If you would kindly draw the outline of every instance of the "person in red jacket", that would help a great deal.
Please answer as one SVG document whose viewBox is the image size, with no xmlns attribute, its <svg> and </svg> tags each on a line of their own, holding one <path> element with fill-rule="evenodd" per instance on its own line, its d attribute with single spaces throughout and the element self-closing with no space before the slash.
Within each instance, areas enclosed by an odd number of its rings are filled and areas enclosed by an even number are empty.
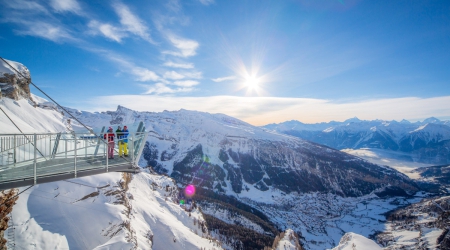
<svg viewBox="0 0 450 250">
<path fill-rule="evenodd" d="M 108 144 L 108 158 L 110 159 L 114 159 L 114 141 L 115 135 L 113 131 L 112 127 L 109 127 L 109 128 L 106 134 L 104 134 L 104 139 L 107 140 Z"/>
</svg>

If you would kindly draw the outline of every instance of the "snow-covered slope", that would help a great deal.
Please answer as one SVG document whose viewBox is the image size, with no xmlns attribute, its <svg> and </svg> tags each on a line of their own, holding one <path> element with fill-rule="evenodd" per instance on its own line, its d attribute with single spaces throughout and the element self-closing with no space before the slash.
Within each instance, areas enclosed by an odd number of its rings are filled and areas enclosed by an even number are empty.
<svg viewBox="0 0 450 250">
<path fill-rule="evenodd" d="M 274 242 L 275 248 L 276 246 L 275 250 L 299 250 L 304 249 L 300 246 L 298 236 L 292 229 L 288 229 L 281 235 L 283 237 L 279 238 L 279 242 Z M 274 240 L 277 241 L 277 240 L 278 239 Z"/>
<path fill-rule="evenodd" d="M 136 174 L 128 185 L 128 191 L 124 186 L 124 181 L 120 173 L 105 174 L 38 185 L 24 192 L 20 197 L 12 212 L 15 230 L 14 234 L 16 247 L 20 249 L 156 249 L 180 249 L 219 248 L 216 243 L 210 241 L 207 237 L 202 216 L 196 208 L 190 213 L 179 206 L 177 198 L 178 191 L 172 179 L 162 176 L 153 175 L 145 173 Z"/>
<path fill-rule="evenodd" d="M 340 244 L 331 250 L 381 250 L 382 248 L 373 241 L 365 237 L 358 234 L 352 233 L 346 233 L 342 238 L 340 242 L 338 243 Z"/>
<path fill-rule="evenodd" d="M 15 100 L 8 98 L 2 98 L 0 101 L 1 108 L 6 113 L 0 112 L 0 133 L 20 133 L 19 129 L 24 133 L 37 133 L 60 132 L 66 131 L 67 127 L 66 124 L 66 120 L 62 114 L 56 110 L 39 107 L 35 107 L 33 103 L 26 99 Z M 19 128 L 18 130 L 14 124 L 15 123 Z M 13 122 L 9 119 L 10 117 Z"/>
</svg>

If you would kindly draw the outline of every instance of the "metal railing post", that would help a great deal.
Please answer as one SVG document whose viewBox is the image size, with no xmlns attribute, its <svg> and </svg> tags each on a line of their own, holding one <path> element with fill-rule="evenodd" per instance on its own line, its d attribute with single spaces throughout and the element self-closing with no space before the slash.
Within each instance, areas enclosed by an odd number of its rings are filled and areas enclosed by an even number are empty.
<svg viewBox="0 0 450 250">
<path fill-rule="evenodd" d="M 74 150 L 74 173 L 76 179 L 77 176 L 77 141 L 76 134 L 74 134 L 74 139 L 75 143 Z"/>
<path fill-rule="evenodd" d="M 34 185 L 38 184 L 37 183 L 37 150 L 36 146 L 37 136 L 38 135 L 34 134 Z"/>
<path fill-rule="evenodd" d="M 14 140 L 13 145 L 14 143 L 13 148 L 14 146 L 13 157 L 14 155 L 13 159 L 14 167 L 16 163 L 16 135 L 14 135 Z"/>
<path fill-rule="evenodd" d="M 67 152 L 68 142 L 68 138 L 65 138 L 65 158 L 67 158 Z"/>
<path fill-rule="evenodd" d="M 106 145 L 104 142 L 104 147 L 106 154 L 105 153 L 106 159 L 106 172 L 110 171 L 109 170 L 108 168 L 109 160 L 109 145 Z"/>
<path fill-rule="evenodd" d="M 134 142 L 135 136 L 131 135 L 130 141 L 131 143 L 130 152 L 131 150 L 130 154 L 131 152 L 131 159 L 132 167 L 134 167 L 134 160 L 135 162 L 134 157 L 135 159 L 134 150 Z"/>
</svg>

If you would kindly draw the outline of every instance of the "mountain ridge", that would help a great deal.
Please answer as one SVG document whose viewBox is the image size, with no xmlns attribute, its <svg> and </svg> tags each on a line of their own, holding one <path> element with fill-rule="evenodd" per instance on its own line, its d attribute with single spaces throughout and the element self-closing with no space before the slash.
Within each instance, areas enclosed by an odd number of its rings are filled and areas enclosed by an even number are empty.
<svg viewBox="0 0 450 250">
<path fill-rule="evenodd" d="M 407 153 L 409 153 L 412 161 L 434 164 L 445 164 L 450 163 L 450 121 L 441 121 L 435 117 L 430 117 L 421 122 L 412 123 L 402 119 L 402 122 L 378 120 L 365 121 L 354 118 L 349 119 L 343 122 L 337 122 L 333 121 L 328 123 L 306 124 L 296 121 L 292 121 L 276 124 L 271 124 L 261 127 L 265 129 L 289 135 L 294 136 L 328 146 L 339 150 L 348 149 L 375 148 Z"/>
</svg>

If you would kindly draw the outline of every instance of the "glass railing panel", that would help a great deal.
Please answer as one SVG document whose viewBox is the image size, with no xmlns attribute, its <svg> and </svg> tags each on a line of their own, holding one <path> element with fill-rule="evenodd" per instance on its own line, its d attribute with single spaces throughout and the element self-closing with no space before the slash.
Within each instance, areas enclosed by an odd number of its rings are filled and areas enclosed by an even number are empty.
<svg viewBox="0 0 450 250">
<path fill-rule="evenodd" d="M 17 179 L 36 178 L 44 176 L 54 175 L 92 169 L 106 169 L 110 166 L 132 166 L 140 155 L 146 140 L 147 132 L 137 132 L 130 130 L 127 147 L 128 157 L 119 157 L 119 143 L 122 140 L 115 140 L 114 147 L 114 159 L 108 159 L 107 154 L 108 146 L 102 135 L 94 135 L 90 133 L 59 133 L 7 135 L 4 134 L 0 135 L 0 182 L 12 181 Z M 141 122 L 139 125 L 132 125 L 131 127 L 142 131 L 146 131 Z"/>
</svg>

